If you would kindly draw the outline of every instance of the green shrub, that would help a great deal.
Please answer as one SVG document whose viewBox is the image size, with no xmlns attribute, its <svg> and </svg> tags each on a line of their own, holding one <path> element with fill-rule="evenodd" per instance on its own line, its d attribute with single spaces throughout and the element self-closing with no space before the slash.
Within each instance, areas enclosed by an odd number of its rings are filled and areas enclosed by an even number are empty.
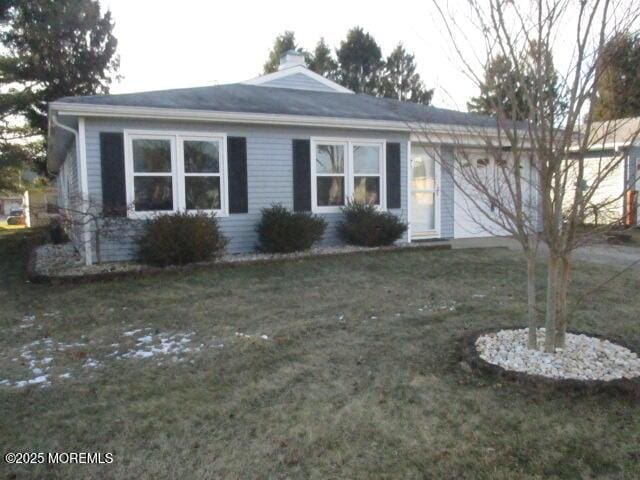
<svg viewBox="0 0 640 480">
<path fill-rule="evenodd" d="M 259 251 L 274 253 L 286 253 L 305 250 L 309 249 L 316 242 L 320 240 L 326 229 L 326 220 L 306 212 L 292 212 L 278 203 L 262 210 L 262 217 L 256 228 L 259 239 Z"/>
<path fill-rule="evenodd" d="M 221 232 L 216 218 L 202 213 L 195 214 L 181 213 L 160 216 L 146 223 L 143 232 L 137 240 L 139 257 L 145 263 L 159 266 L 178 265 L 209 260 L 221 254 L 227 244 L 227 240 Z"/>
<path fill-rule="evenodd" d="M 352 203 L 342 208 L 344 219 L 338 226 L 338 230 L 341 237 L 346 243 L 354 245 L 370 247 L 383 246 L 391 245 L 402 236 L 407 229 L 407 225 L 402 222 L 396 215 L 386 212 L 379 211 L 375 206 L 367 204 L 357 203 Z"/>
<path fill-rule="evenodd" d="M 53 244 L 61 244 L 70 241 L 65 231 L 59 218 L 54 217 L 49 225 L 49 233 L 50 239 Z"/>
</svg>

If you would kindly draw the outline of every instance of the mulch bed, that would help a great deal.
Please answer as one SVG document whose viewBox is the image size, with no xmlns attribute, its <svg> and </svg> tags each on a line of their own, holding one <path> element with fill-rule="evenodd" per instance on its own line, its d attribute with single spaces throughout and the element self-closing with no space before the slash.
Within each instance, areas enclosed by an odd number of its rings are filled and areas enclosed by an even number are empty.
<svg viewBox="0 0 640 480">
<path fill-rule="evenodd" d="M 559 392 L 577 395 L 607 394 L 622 395 L 629 395 L 636 399 L 640 399 L 640 377 L 629 379 L 618 379 L 606 381 L 600 380 L 558 379 L 509 370 L 497 365 L 488 362 L 481 358 L 475 344 L 477 339 L 483 335 L 497 332 L 501 330 L 526 328 L 524 327 L 497 327 L 490 329 L 486 329 L 465 334 L 460 341 L 461 358 L 463 362 L 467 363 L 471 369 L 472 373 L 515 384 L 527 390 L 539 393 L 544 392 Z M 592 337 L 610 341 L 627 348 L 634 352 L 638 351 L 620 339 L 587 332 L 570 331 L 570 333 L 587 335 Z"/>
</svg>

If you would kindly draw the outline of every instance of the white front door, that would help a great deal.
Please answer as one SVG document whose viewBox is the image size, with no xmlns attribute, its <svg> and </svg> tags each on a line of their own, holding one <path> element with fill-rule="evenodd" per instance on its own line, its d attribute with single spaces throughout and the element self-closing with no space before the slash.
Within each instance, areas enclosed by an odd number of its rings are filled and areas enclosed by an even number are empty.
<svg viewBox="0 0 640 480">
<path fill-rule="evenodd" d="M 410 219 L 411 237 L 415 239 L 439 237 L 438 212 L 439 201 L 438 196 L 437 173 L 438 167 L 435 160 L 435 156 L 421 148 L 411 154 L 411 180 Z"/>
</svg>

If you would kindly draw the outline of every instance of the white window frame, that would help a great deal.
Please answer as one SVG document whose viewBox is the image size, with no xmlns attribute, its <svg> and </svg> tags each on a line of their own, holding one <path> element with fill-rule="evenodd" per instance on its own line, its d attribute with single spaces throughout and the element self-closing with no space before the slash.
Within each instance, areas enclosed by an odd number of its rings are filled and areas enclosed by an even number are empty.
<svg viewBox="0 0 640 480">
<path fill-rule="evenodd" d="M 353 200 L 354 188 L 354 176 L 362 176 L 379 177 L 380 181 L 379 190 L 380 197 L 379 202 L 375 207 L 382 211 L 387 211 L 386 182 L 386 140 L 382 139 L 377 139 L 341 137 L 312 137 L 310 143 L 311 181 L 312 209 L 313 213 L 339 213 L 348 202 Z M 317 201 L 317 178 L 324 176 L 342 176 L 339 174 L 322 174 L 317 173 L 316 161 L 315 154 L 317 145 L 336 145 L 341 144 L 345 145 L 345 159 L 344 172 L 342 175 L 344 179 L 344 197 L 345 205 L 339 206 L 318 206 Z M 374 146 L 379 147 L 380 151 L 379 166 L 379 175 L 371 174 L 354 174 L 353 146 Z"/>
<path fill-rule="evenodd" d="M 140 219 L 154 218 L 160 215 L 181 212 L 214 214 L 219 217 L 228 216 L 227 148 L 227 133 L 137 130 L 125 130 L 124 134 L 125 144 L 125 163 L 126 195 L 129 218 Z M 171 143 L 171 169 L 173 201 L 173 210 L 151 211 L 135 211 L 134 177 L 139 176 L 170 176 L 166 173 L 135 173 L 133 166 L 133 155 L 132 142 L 136 139 L 168 139 Z M 219 176 L 220 182 L 221 208 L 204 210 L 186 210 L 186 176 Z M 184 163 L 184 140 L 207 141 L 216 141 L 220 143 L 219 154 L 219 173 L 191 173 L 185 174 Z"/>
</svg>

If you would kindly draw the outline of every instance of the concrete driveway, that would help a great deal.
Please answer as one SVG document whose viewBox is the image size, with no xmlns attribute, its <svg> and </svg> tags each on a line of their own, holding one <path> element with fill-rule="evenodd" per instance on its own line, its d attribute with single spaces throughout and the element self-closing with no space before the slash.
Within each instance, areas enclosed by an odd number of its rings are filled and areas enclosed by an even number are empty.
<svg viewBox="0 0 640 480">
<path fill-rule="evenodd" d="M 623 246 L 603 244 L 591 245 L 578 248 L 574 253 L 575 260 L 624 268 L 634 264 L 633 268 L 640 270 L 640 247 L 636 246 Z"/>
</svg>

